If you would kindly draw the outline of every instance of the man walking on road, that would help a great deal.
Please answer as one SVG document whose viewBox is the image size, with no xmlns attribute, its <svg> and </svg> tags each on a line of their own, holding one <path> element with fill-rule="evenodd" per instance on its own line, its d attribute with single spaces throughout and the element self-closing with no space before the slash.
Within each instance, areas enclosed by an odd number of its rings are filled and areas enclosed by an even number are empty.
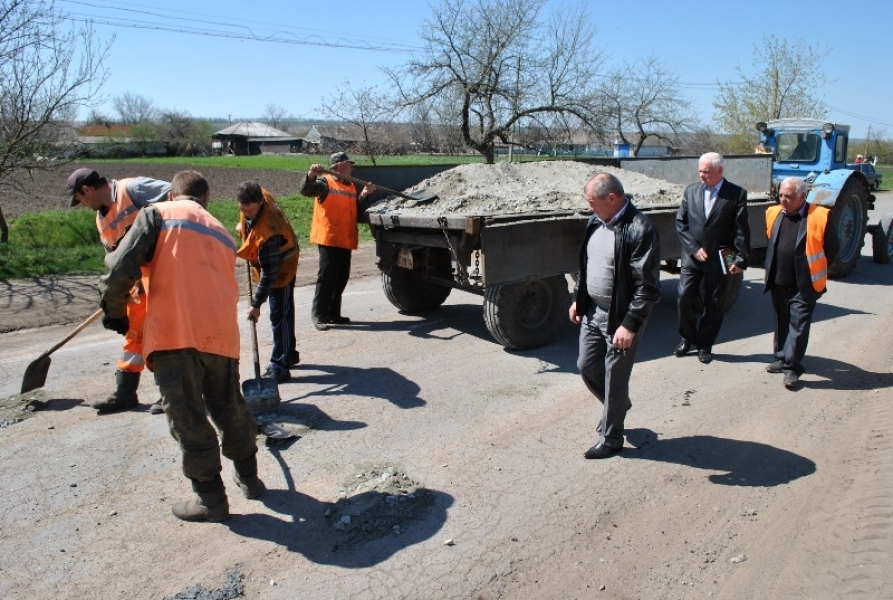
<svg viewBox="0 0 893 600">
<path fill-rule="evenodd" d="M 731 276 L 740 273 L 747 268 L 750 245 L 750 234 L 747 211 L 747 191 L 723 178 L 723 157 L 712 151 L 701 156 L 698 165 L 700 182 L 686 187 L 676 218 L 676 228 L 681 246 L 681 271 L 679 279 L 678 308 L 680 341 L 673 352 L 678 358 L 686 355 L 693 343 L 697 349 L 700 362 L 707 364 L 712 361 L 712 348 L 722 324 L 725 310 L 725 297 Z M 719 251 L 730 252 L 735 259 L 725 274 Z"/>
<path fill-rule="evenodd" d="M 290 223 L 273 196 L 254 181 L 246 181 L 240 185 L 237 193 L 240 215 L 238 229 L 242 242 L 237 255 L 250 263 L 253 279 L 257 284 L 250 302 L 248 318 L 256 323 L 260 314 L 260 307 L 269 299 L 270 320 L 273 334 L 273 347 L 269 365 L 264 376 L 273 378 L 280 383 L 290 379 L 289 367 L 299 363 L 299 355 L 296 349 L 294 301 L 294 288 L 299 259 L 298 240 Z"/>
<path fill-rule="evenodd" d="M 114 250 L 136 219 L 140 209 L 167 198 L 171 187 L 168 182 L 142 177 L 108 181 L 94 170 L 80 167 L 68 177 L 67 186 L 71 198 L 70 207 L 82 205 L 96 212 L 96 223 L 102 243 L 107 253 Z M 127 306 L 129 330 L 117 332 L 124 334 L 125 340 L 121 357 L 117 360 L 116 381 L 116 390 L 104 400 L 94 402 L 90 405 L 101 413 L 112 412 L 136 407 L 139 403 L 137 393 L 141 374 L 145 367 L 142 345 L 142 325 L 147 307 L 145 289 L 138 283 Z M 150 414 L 161 414 L 163 401 L 157 400 L 150 408 Z"/>
<path fill-rule="evenodd" d="M 604 459 L 622 451 L 625 417 L 631 406 L 629 395 L 629 381 L 640 341 L 653 306 L 660 300 L 661 292 L 659 277 L 660 253 L 659 237 L 653 225 L 626 197 L 621 182 L 611 174 L 597 173 L 584 187 L 584 196 L 594 214 L 589 220 L 580 254 L 580 268 L 578 282 L 569 311 L 570 320 L 580 326 L 578 367 L 586 386 L 603 405 L 602 416 L 597 429 L 600 440 L 583 455 L 587 459 Z"/>
<path fill-rule="evenodd" d="M 768 243 L 765 267 L 764 291 L 770 291 L 775 316 L 774 353 L 775 360 L 765 368 L 769 373 L 784 373 L 784 387 L 793 390 L 798 387 L 800 377 L 805 371 L 801 363 L 807 346 L 812 316 L 818 299 L 826 290 L 828 267 L 837 257 L 839 244 L 833 227 L 828 227 L 829 208 L 805 203 L 809 187 L 801 178 L 789 177 L 782 182 L 779 189 L 780 204 L 767 209 L 766 220 Z"/>
<path fill-rule="evenodd" d="M 357 215 L 359 211 L 365 209 L 370 195 L 376 190 L 374 185 L 368 183 L 358 195 L 354 182 L 324 173 L 324 166 L 314 163 L 300 182 L 300 194 L 316 198 L 311 225 L 310 242 L 318 245 L 319 253 L 318 276 L 312 306 L 312 321 L 317 330 L 327 330 L 331 324 L 343 325 L 350 323 L 350 319 L 341 314 L 342 295 L 348 281 L 350 272 L 351 252 L 358 247 Z M 331 170 L 350 177 L 354 162 L 343 152 L 336 152 L 330 156 Z"/>
<path fill-rule="evenodd" d="M 183 171 L 174 176 L 169 200 L 143 209 L 116 250 L 105 258 L 109 273 L 101 279 L 100 287 L 106 327 L 118 331 L 126 328 L 129 291 L 142 276 L 151 301 L 144 320 L 144 349 L 147 361 L 161 390 L 171 435 L 181 444 L 183 470 L 197 496 L 172 506 L 173 515 L 185 521 L 222 521 L 230 515 L 228 501 L 221 475 L 220 452 L 235 463 L 235 482 L 247 498 L 258 497 L 263 487 L 257 475 L 255 422 L 240 391 L 239 376 L 240 339 L 237 318 L 239 288 L 234 274 L 237 245 L 224 226 L 205 210 L 210 197 L 208 182 L 196 171 Z"/>
</svg>

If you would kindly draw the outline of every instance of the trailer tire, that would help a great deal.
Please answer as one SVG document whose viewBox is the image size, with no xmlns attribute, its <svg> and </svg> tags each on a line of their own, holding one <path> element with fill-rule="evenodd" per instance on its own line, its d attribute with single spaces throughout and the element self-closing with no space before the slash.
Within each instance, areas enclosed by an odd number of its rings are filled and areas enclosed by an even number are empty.
<svg viewBox="0 0 893 600">
<path fill-rule="evenodd" d="M 434 283 L 425 279 L 421 269 L 408 269 L 397 266 L 396 258 L 399 251 L 399 246 L 391 253 L 389 262 L 382 271 L 382 287 L 387 298 L 401 313 L 419 313 L 435 309 L 443 304 L 452 291 L 451 287 Z M 431 248 L 422 251 L 426 251 L 437 254 L 430 257 L 432 261 L 431 274 L 442 279 L 452 279 L 452 269 L 448 251 L 444 249 Z"/>
<path fill-rule="evenodd" d="M 828 227 L 837 232 L 840 248 L 838 255 L 828 267 L 828 275 L 832 278 L 843 278 L 852 271 L 860 257 L 867 228 L 867 191 L 860 181 L 850 178 L 844 185 L 838 198 L 829 215 Z"/>
<path fill-rule="evenodd" d="M 893 214 L 888 213 L 883 216 L 880 221 L 874 229 L 872 236 L 872 246 L 874 262 L 880 264 L 886 264 L 890 263 L 893 256 Z"/>
<path fill-rule="evenodd" d="M 522 350 L 543 346 L 551 340 L 566 316 L 569 300 L 567 279 L 562 275 L 543 278 L 534 277 L 521 282 L 490 286 L 485 289 L 484 302 L 484 318 L 486 326 L 496 341 L 509 349 Z"/>
</svg>

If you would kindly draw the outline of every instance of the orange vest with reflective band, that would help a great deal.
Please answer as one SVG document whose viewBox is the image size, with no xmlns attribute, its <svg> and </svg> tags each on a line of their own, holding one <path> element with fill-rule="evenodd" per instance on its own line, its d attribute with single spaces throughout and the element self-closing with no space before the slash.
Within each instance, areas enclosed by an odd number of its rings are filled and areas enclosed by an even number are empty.
<svg viewBox="0 0 893 600">
<path fill-rule="evenodd" d="M 267 240 L 276 235 L 281 236 L 285 239 L 285 243 L 280 245 L 280 267 L 278 276 L 272 287 L 281 288 L 288 284 L 296 275 L 299 259 L 299 249 L 296 236 L 286 216 L 272 195 L 262 188 L 263 198 L 263 206 L 260 218 L 253 226 L 246 239 L 245 232 L 246 228 L 245 217 L 240 212 L 239 231 L 243 242 L 237 253 L 239 257 L 251 263 L 254 281 L 258 281 L 260 276 L 258 257 L 259 249 Z"/>
<path fill-rule="evenodd" d="M 235 277 L 236 242 L 221 223 L 195 201 L 182 198 L 155 204 L 153 208 L 161 213 L 162 224 L 152 260 L 143 266 L 143 281 L 146 291 L 146 313 L 143 336 L 143 351 L 151 369 L 151 354 L 156 351 L 188 349 L 238 359 L 240 350 L 237 308 L 240 290 Z"/>
<path fill-rule="evenodd" d="M 104 216 L 98 210 L 96 214 L 96 222 L 102 243 L 107 252 L 114 250 L 136 219 L 140 209 L 135 206 L 126 188 L 127 178 L 114 183 L 115 198 Z"/>
<path fill-rule="evenodd" d="M 806 257 L 813 289 L 818 292 L 823 292 L 826 287 L 828 271 L 828 262 L 824 250 L 824 238 L 829 212 L 828 208 L 811 204 L 808 208 L 806 239 Z M 783 208 L 779 205 L 768 208 L 766 213 L 767 239 L 772 240 L 773 229 L 777 231 L 776 222 Z"/>
<path fill-rule="evenodd" d="M 358 248 L 357 205 L 357 192 L 355 186 L 351 183 L 341 181 L 330 175 L 324 175 L 328 184 L 329 192 L 325 199 L 315 201 L 311 227 L 310 242 L 316 244 L 344 248 L 353 250 Z"/>
</svg>

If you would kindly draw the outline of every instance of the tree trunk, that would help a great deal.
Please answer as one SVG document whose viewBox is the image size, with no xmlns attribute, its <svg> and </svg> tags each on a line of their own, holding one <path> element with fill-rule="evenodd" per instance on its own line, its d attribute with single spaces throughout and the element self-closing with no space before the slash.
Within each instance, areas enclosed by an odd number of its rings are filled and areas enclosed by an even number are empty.
<svg viewBox="0 0 893 600">
<path fill-rule="evenodd" d="M 0 207 L 0 244 L 8 244 L 9 236 L 8 225 L 2 212 L 2 207 Z"/>
</svg>

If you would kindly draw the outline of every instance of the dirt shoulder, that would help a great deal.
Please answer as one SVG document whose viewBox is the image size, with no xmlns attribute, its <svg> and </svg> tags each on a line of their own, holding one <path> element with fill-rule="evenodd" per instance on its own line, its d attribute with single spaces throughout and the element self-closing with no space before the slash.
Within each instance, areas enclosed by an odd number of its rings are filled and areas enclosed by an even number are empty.
<svg viewBox="0 0 893 600">
<path fill-rule="evenodd" d="M 82 322 L 99 307 L 98 274 L 93 275 L 53 276 L 20 280 L 0 281 L 0 334 L 25 329 Z M 365 242 L 353 253 L 351 277 L 367 277 L 379 274 L 374 242 Z M 301 259 L 295 286 L 315 285 L 318 266 L 318 254 L 315 245 L 302 249 Z M 247 294 L 246 278 L 243 263 L 237 264 L 237 279 L 242 285 L 242 295 Z"/>
</svg>

